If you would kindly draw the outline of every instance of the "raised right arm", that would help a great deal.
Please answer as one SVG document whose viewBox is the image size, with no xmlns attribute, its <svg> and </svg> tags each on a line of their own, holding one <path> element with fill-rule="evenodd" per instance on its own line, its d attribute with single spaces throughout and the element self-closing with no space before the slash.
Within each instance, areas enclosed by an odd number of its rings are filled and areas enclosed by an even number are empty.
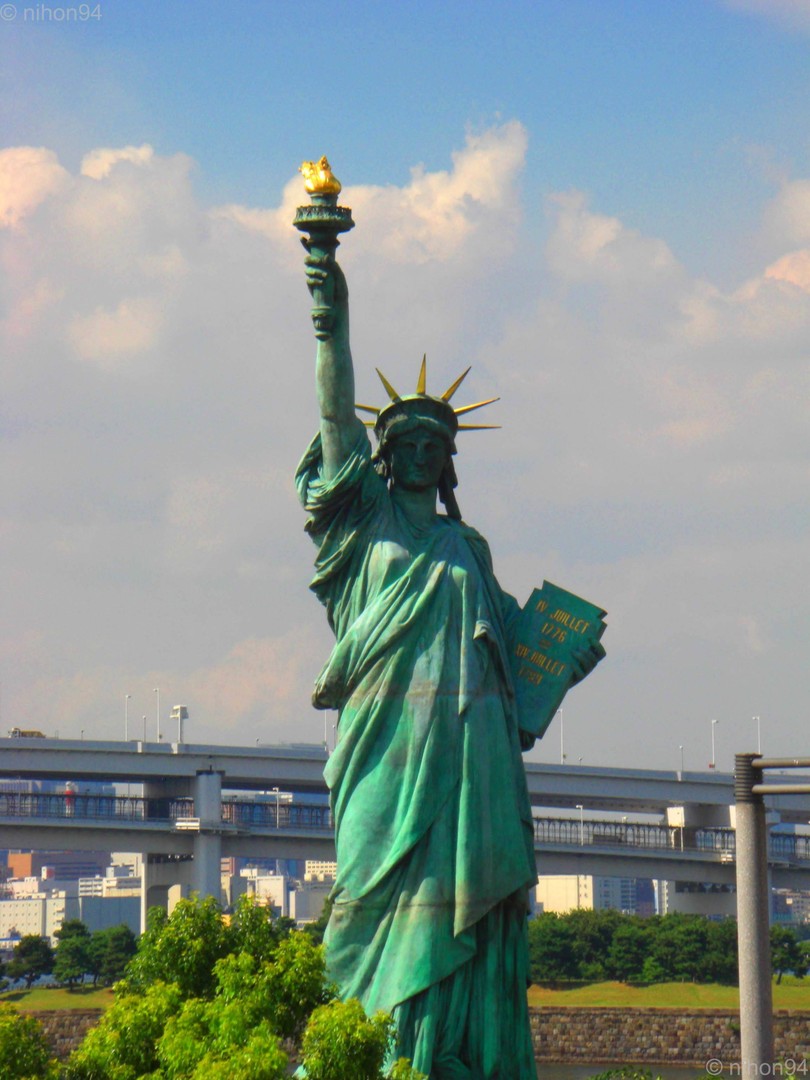
<svg viewBox="0 0 810 1080">
<path fill-rule="evenodd" d="M 356 415 L 354 403 L 355 397 L 354 376 L 349 335 L 348 287 L 343 272 L 331 256 L 321 257 L 308 256 L 306 260 L 308 285 L 311 290 L 326 283 L 330 276 L 334 281 L 331 333 L 319 336 L 316 357 L 316 386 L 319 406 L 324 478 L 329 481 L 335 477 L 355 446 L 362 423 Z"/>
</svg>

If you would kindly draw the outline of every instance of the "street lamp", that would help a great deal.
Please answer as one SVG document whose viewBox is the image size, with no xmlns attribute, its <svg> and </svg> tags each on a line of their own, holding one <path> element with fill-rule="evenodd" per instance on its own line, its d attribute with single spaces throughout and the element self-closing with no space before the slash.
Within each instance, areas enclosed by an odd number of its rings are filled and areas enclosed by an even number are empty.
<svg viewBox="0 0 810 1080">
<path fill-rule="evenodd" d="M 716 719 L 711 719 L 711 757 L 710 768 L 714 769 L 716 764 L 715 751 L 715 730 L 716 726 L 720 721 Z"/>
<path fill-rule="evenodd" d="M 279 809 L 280 803 L 280 795 L 279 788 L 276 786 L 271 789 L 274 793 L 276 798 L 276 828 L 279 829 L 280 827 L 279 815 L 280 811 Z"/>
<path fill-rule="evenodd" d="M 125 741 L 128 741 L 128 702 L 131 698 L 132 695 L 128 693 L 124 694 L 125 709 L 124 707 L 125 730 Z"/>
<path fill-rule="evenodd" d="M 147 716 L 144 714 L 142 718 L 143 724 L 143 731 L 142 740 L 145 745 L 146 740 L 147 728 Z"/>
<path fill-rule="evenodd" d="M 584 846 L 584 821 L 583 816 L 584 808 L 582 804 L 576 804 L 576 809 L 580 811 L 579 819 L 580 846 Z"/>
<path fill-rule="evenodd" d="M 683 778 L 684 770 L 684 745 L 679 745 L 680 756 L 681 770 L 681 779 Z"/>
<path fill-rule="evenodd" d="M 160 722 L 160 691 L 157 686 L 153 691 L 156 695 L 156 718 L 157 740 L 159 743 L 161 739 Z"/>
<path fill-rule="evenodd" d="M 760 716 L 753 716 L 753 719 L 756 723 L 757 735 L 757 753 L 761 755 L 761 733 Z"/>
</svg>

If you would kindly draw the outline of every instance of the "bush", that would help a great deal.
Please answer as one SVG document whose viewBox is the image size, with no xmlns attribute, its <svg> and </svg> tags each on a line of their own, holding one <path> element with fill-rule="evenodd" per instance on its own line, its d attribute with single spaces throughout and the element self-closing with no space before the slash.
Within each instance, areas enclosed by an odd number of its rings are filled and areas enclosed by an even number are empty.
<svg viewBox="0 0 810 1080">
<path fill-rule="evenodd" d="M 58 1065 L 52 1057 L 40 1024 L 33 1018 L 20 1013 L 9 1003 L 0 1003 L 0 1075 L 5 1080 L 39 1080 L 43 1078 L 55 1080 L 58 1075 Z"/>
<path fill-rule="evenodd" d="M 353 999 L 346 1002 L 333 1001 L 320 1007 L 314 1011 L 303 1038 L 302 1048 L 307 1080 L 345 1080 L 350 1077 L 354 1080 L 377 1080 L 381 1077 L 386 1055 L 394 1033 L 394 1022 L 390 1016 L 380 1013 L 371 1018 L 367 1017 L 359 1001 Z"/>
</svg>

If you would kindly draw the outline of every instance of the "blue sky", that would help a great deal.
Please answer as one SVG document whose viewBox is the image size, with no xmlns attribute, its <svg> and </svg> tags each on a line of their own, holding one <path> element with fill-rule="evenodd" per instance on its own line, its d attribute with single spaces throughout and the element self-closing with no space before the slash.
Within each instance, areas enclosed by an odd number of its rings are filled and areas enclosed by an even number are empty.
<svg viewBox="0 0 810 1080">
<path fill-rule="evenodd" d="M 311 559 L 289 478 L 314 422 L 307 299 L 290 215 L 302 195 L 295 169 L 301 160 L 328 152 L 358 223 L 340 251 L 349 276 L 359 394 L 374 397 L 374 365 L 405 384 L 423 351 L 444 385 L 471 361 L 470 396 L 498 395 L 501 433 L 465 443 L 460 459 L 462 511 L 489 538 L 502 582 L 522 600 L 545 576 L 610 609 L 609 660 L 567 703 L 567 738 L 573 759 L 675 768 L 684 742 L 688 768 L 706 766 L 711 717 L 721 719 L 718 740 L 726 767 L 759 713 L 778 753 L 800 749 L 806 688 L 810 290 L 810 4 L 804 0 L 487 3 L 102 3 L 0 5 L 0 255 L 2 259 L 3 487 L 9 494 L 0 542 L 12 584 L 0 651 L 3 719 L 70 733 L 118 734 L 125 691 L 152 713 L 154 689 L 191 707 L 190 739 L 319 739 L 322 719 L 308 709 L 309 687 L 330 646 L 322 615 L 305 591 Z M 554 760 L 555 734 L 538 755 Z"/>
<path fill-rule="evenodd" d="M 810 154 L 808 36 L 779 19 L 780 3 L 770 5 L 772 17 L 706 0 L 665 3 L 567 0 L 539 3 L 216 3 L 108 2 L 83 22 L 26 21 L 24 3 L 4 30 L 3 125 L 7 140 L 52 146 L 66 165 L 76 165 L 89 146 L 149 142 L 159 153 L 186 152 L 199 164 L 195 182 L 202 198 L 259 205 L 288 178 L 289 163 L 325 147 L 366 182 L 402 184 L 414 163 L 441 169 L 466 127 L 480 128 L 516 117 L 530 129 L 526 192 L 536 197 L 569 186 L 590 191 L 604 207 L 640 229 L 657 227 L 694 271 L 732 275 L 746 257 L 740 238 L 779 175 L 805 175 Z"/>
</svg>

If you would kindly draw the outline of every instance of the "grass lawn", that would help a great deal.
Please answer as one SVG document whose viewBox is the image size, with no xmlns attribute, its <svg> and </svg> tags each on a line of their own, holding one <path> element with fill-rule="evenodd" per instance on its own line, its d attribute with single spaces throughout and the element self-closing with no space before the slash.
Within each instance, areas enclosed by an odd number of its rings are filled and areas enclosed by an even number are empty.
<svg viewBox="0 0 810 1080">
<path fill-rule="evenodd" d="M 111 988 L 99 988 L 85 987 L 74 990 L 59 988 L 35 988 L 28 990 L 15 990 L 0 994 L 0 1001 L 13 1003 L 23 1011 L 72 1009 L 79 1010 L 102 1008 L 107 1009 L 113 1002 L 113 992 Z"/>
<path fill-rule="evenodd" d="M 638 987 L 615 982 L 605 982 L 572 989 L 548 989 L 533 985 L 529 991 L 529 1003 L 534 1006 L 671 1008 L 678 1009 L 739 1009 L 739 988 L 713 984 L 667 983 Z M 785 977 L 780 986 L 773 985 L 774 1009 L 810 1009 L 810 981 L 798 980 L 792 977 Z"/>
</svg>

